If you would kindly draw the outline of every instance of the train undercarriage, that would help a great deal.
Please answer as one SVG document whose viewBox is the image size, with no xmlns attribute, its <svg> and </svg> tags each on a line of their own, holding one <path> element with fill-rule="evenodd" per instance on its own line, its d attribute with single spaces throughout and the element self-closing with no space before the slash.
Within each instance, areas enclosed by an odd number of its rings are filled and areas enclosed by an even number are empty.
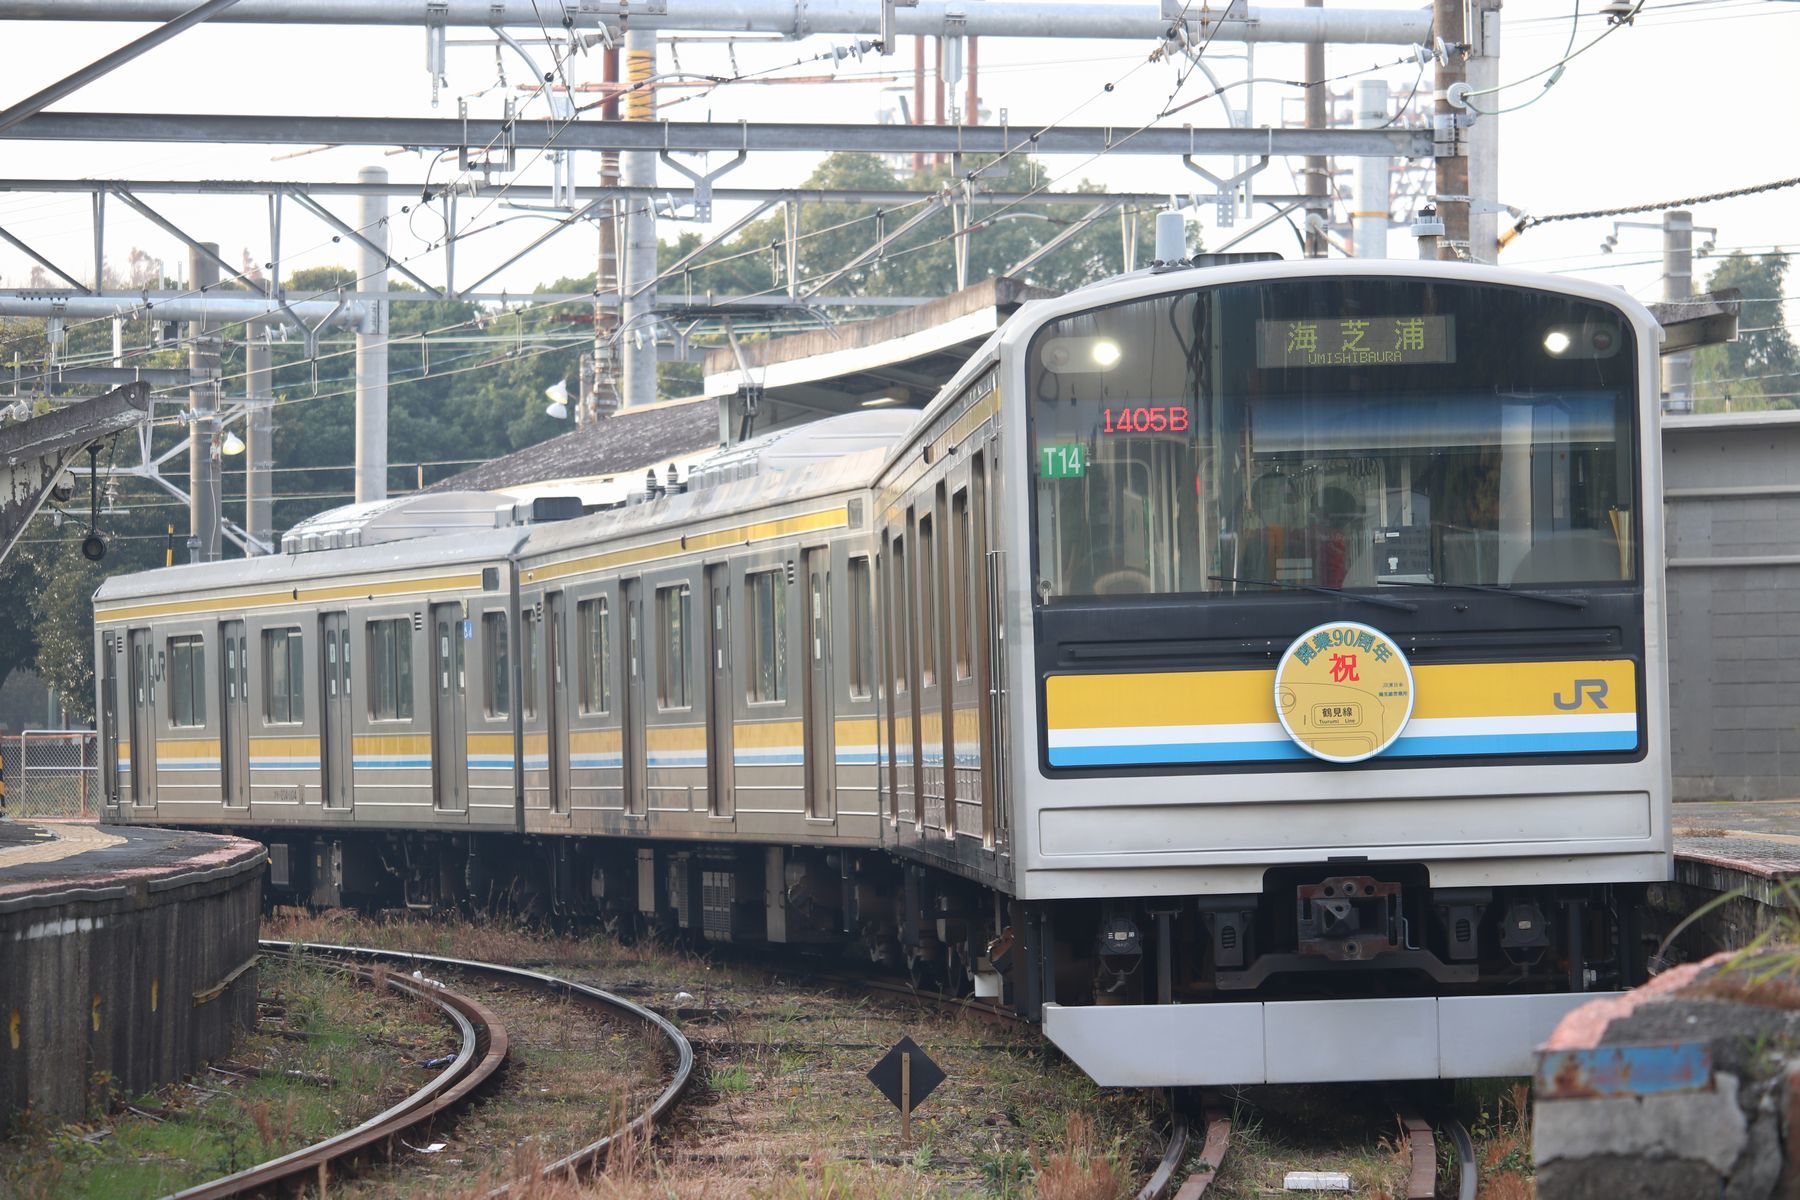
<svg viewBox="0 0 1800 1200">
<path fill-rule="evenodd" d="M 1648 975 L 1639 885 L 1430 889 L 1423 864 L 1330 863 L 1270 869 L 1259 894 L 1023 902 L 953 875 L 873 850 L 380 831 L 257 831 L 270 850 L 269 903 L 429 912 L 501 912 L 536 921 L 598 924 L 622 936 L 682 939 L 694 944 L 785 945 L 860 957 L 907 974 L 919 988 L 994 1000 L 1038 1019 L 1046 1006 L 1183 1005 L 1253 1001 L 1595 992 L 1630 988 Z"/>
</svg>

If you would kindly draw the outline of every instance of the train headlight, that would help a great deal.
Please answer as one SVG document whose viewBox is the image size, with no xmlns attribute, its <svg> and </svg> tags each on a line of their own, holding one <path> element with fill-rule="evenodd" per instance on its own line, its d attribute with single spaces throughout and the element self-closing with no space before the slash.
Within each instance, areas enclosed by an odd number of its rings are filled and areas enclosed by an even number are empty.
<svg viewBox="0 0 1800 1200">
<path fill-rule="evenodd" d="M 1052 337 L 1041 343 L 1038 352 L 1040 361 L 1045 370 L 1055 375 L 1109 372 L 1116 368 L 1123 359 L 1123 351 L 1119 342 L 1112 338 L 1096 336 Z"/>
<path fill-rule="evenodd" d="M 1545 336 L 1543 344 L 1547 352 L 1554 356 L 1561 356 L 1569 349 L 1572 343 L 1572 339 L 1566 331 L 1559 329 L 1553 329 Z"/>
</svg>

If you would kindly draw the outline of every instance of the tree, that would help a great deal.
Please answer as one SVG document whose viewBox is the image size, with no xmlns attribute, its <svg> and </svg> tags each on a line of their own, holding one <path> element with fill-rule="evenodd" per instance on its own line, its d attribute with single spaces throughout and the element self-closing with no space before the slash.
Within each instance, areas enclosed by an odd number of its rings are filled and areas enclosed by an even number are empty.
<svg viewBox="0 0 1800 1200">
<path fill-rule="evenodd" d="M 1754 257 L 1735 251 L 1714 270 L 1707 284 L 1712 291 L 1736 287 L 1740 293 L 1740 336 L 1736 342 L 1695 350 L 1692 361 L 1697 412 L 1740 411 L 1800 407 L 1800 358 L 1785 322 L 1783 298 L 1788 255 L 1778 251 Z"/>
</svg>

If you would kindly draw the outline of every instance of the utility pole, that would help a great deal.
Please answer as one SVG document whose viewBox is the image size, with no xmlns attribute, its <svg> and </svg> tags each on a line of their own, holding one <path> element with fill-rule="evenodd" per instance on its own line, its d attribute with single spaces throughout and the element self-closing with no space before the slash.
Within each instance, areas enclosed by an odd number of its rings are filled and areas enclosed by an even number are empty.
<svg viewBox="0 0 1800 1200">
<path fill-rule="evenodd" d="M 966 39 L 966 95 L 964 123 L 971 126 L 979 124 L 978 58 L 978 37 L 970 34 Z"/>
<path fill-rule="evenodd" d="M 1477 117 L 1467 131 L 1468 193 L 1472 203 L 1468 218 L 1471 259 L 1489 264 L 1497 261 L 1499 228 L 1499 120 L 1498 116 Z M 1471 49 L 1465 70 L 1467 83 L 1474 92 L 1484 92 L 1499 85 L 1501 0 L 1474 0 L 1469 13 L 1473 25 L 1467 30 Z"/>
<path fill-rule="evenodd" d="M 1669 302 L 1685 301 L 1692 296 L 1692 240 L 1694 228 L 1691 210 L 1666 210 L 1663 216 L 1663 299 Z M 1692 352 L 1684 351 L 1663 357 L 1664 409 L 1670 412 L 1692 412 Z"/>
<path fill-rule="evenodd" d="M 924 125 L 925 95 L 924 79 L 925 75 L 925 48 L 926 40 L 924 36 L 914 37 L 914 63 L 913 96 L 911 124 Z M 912 170 L 915 178 L 924 172 L 925 157 L 923 153 L 915 151 L 912 157 Z"/>
<path fill-rule="evenodd" d="M 259 321 L 246 326 L 246 453 L 246 529 L 251 538 L 246 554 L 252 556 L 265 552 L 258 545 L 274 547 L 272 517 L 273 405 L 272 347 L 267 326 Z"/>
<path fill-rule="evenodd" d="M 624 408 L 653 403 L 657 397 L 657 364 L 653 322 L 656 306 L 657 238 L 652 199 L 640 193 L 627 200 L 625 267 L 622 289 L 620 356 L 623 366 L 620 391 Z M 653 31 L 634 29 L 626 33 L 626 78 L 633 88 L 625 100 L 625 120 L 646 122 L 654 120 L 653 92 L 650 81 L 655 72 L 658 35 Z M 654 187 L 656 156 L 652 151 L 629 151 L 622 156 L 623 183 L 629 187 Z"/>
<path fill-rule="evenodd" d="M 360 504 L 387 498 L 388 425 L 388 362 L 389 302 L 366 294 L 367 316 L 355 335 L 355 360 L 356 468 L 355 501 Z M 377 294 L 387 290 L 389 233 L 387 227 L 388 199 L 385 193 L 369 192 L 359 198 L 358 229 L 369 244 L 360 249 L 357 291 Z M 384 168 L 370 167 L 359 170 L 359 183 L 386 184 L 389 175 Z"/>
<path fill-rule="evenodd" d="M 1329 253 L 1326 234 L 1329 175 L 1329 159 L 1323 156 L 1307 156 L 1303 170 L 1305 177 L 1304 193 L 1309 197 L 1305 215 L 1304 254 L 1310 258 L 1323 258 Z M 1305 50 L 1305 77 L 1308 85 L 1305 95 L 1305 124 L 1308 129 L 1324 129 L 1327 124 L 1327 94 L 1325 84 L 1325 55 L 1323 42 L 1307 43 Z M 1323 8 L 1323 0 L 1305 0 L 1308 9 Z"/>
<path fill-rule="evenodd" d="M 599 257 L 595 290 L 614 298 L 594 305 L 592 393 L 585 397 L 588 419 L 610 414 L 619 408 L 618 347 L 615 338 L 620 322 L 619 221 L 620 209 L 617 200 L 606 201 L 599 225 Z M 615 46 L 602 51 L 602 84 L 615 89 L 620 77 L 620 53 Z M 620 180 L 620 161 L 617 152 L 604 152 L 601 157 L 601 187 L 617 187 Z M 618 91 L 608 90 L 602 105 L 602 120 L 619 120 Z"/>
<path fill-rule="evenodd" d="M 1388 239 L 1391 205 L 1391 160 L 1377 157 L 1362 157 L 1357 159 L 1352 217 L 1353 250 L 1358 258 L 1386 258 L 1388 254 Z M 1379 128 L 1388 118 L 1389 89 L 1386 81 L 1378 79 L 1359 80 L 1356 89 L 1356 123 L 1359 128 Z"/>
<path fill-rule="evenodd" d="M 211 562 L 219 560 L 221 507 L 218 431 L 218 369 L 220 360 L 217 321 L 204 319 L 189 322 L 189 368 L 195 382 L 190 388 L 190 407 L 194 415 L 189 436 L 190 562 Z M 210 243 L 189 249 L 188 277 L 190 290 L 203 293 L 219 281 L 218 244 Z"/>
<path fill-rule="evenodd" d="M 1447 101 L 1451 87 L 1466 82 L 1464 63 L 1460 49 L 1465 40 L 1463 13 L 1465 0 L 1433 0 L 1433 36 L 1447 50 L 1435 70 L 1434 132 L 1437 145 L 1436 172 L 1437 214 L 1445 229 L 1438 241 L 1438 258 L 1453 260 L 1462 258 L 1470 243 L 1469 166 L 1466 148 L 1457 122 L 1460 111 Z"/>
</svg>

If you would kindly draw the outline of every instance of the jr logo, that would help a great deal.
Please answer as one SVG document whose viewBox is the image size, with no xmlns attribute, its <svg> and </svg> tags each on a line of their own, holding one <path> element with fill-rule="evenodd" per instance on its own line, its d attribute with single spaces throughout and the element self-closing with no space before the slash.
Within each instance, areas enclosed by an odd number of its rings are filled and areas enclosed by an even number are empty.
<svg viewBox="0 0 1800 1200">
<path fill-rule="evenodd" d="M 1581 709 L 1589 699 L 1597 709 L 1608 710 L 1605 698 L 1608 692 L 1608 683 L 1601 679 L 1578 679 L 1573 682 L 1572 695 L 1567 699 L 1560 693 L 1553 694 L 1553 703 L 1558 710 L 1573 711 Z"/>
</svg>

